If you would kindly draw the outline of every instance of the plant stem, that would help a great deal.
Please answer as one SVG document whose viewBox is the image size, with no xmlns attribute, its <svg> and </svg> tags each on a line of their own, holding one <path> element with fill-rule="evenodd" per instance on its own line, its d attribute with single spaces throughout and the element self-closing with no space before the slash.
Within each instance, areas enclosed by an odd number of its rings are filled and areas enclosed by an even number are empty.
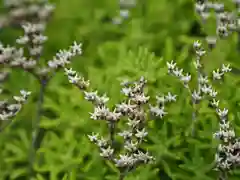
<svg viewBox="0 0 240 180">
<path fill-rule="evenodd" d="M 119 180 L 124 180 L 125 176 L 124 172 L 123 174 L 122 172 L 119 177 Z"/>
<path fill-rule="evenodd" d="M 119 180 L 124 180 L 124 178 L 125 178 L 128 171 L 128 167 L 126 170 L 120 173 Z"/>
<path fill-rule="evenodd" d="M 146 0 L 141 0 L 141 13 L 142 17 L 145 17 L 147 9 L 147 7 Z"/>
<path fill-rule="evenodd" d="M 227 171 L 221 171 L 219 175 L 219 176 L 218 180 L 228 180 L 228 176 Z"/>
<path fill-rule="evenodd" d="M 109 130 L 109 133 L 110 145 L 113 147 L 115 143 L 114 140 L 115 127 L 115 123 L 113 122 L 114 123 L 111 122 L 108 124 L 109 128 L 108 126 Z"/>
<path fill-rule="evenodd" d="M 119 180 L 124 180 L 126 176 L 129 171 L 129 167 L 126 168 L 122 171 L 120 171 Z"/>
<path fill-rule="evenodd" d="M 196 105 L 194 101 L 192 103 L 193 108 L 192 117 L 192 136 L 195 136 L 195 132 L 196 134 L 195 130 L 196 116 L 197 112 L 196 114 L 197 111 L 196 108 Z"/>
<path fill-rule="evenodd" d="M 192 120 L 191 124 L 192 122 L 191 129 L 191 133 L 193 137 L 195 134 L 195 125 L 197 113 L 196 103 L 194 99 L 193 100 L 193 96 L 191 99 L 191 104 L 193 109 L 192 114 Z M 189 86 L 188 85 L 184 85 L 185 89 L 186 87 L 188 91 L 190 95 L 191 97 L 192 95 L 192 92 Z"/>
<path fill-rule="evenodd" d="M 39 146 L 38 144 L 42 143 L 40 142 L 36 142 L 40 140 L 39 139 L 38 137 L 40 132 L 40 122 L 42 115 L 42 110 L 44 101 L 44 97 L 45 89 L 47 84 L 45 80 L 41 80 L 40 83 L 41 87 L 40 88 L 39 96 L 38 100 L 37 109 L 36 119 L 32 122 L 32 139 L 30 149 L 29 161 L 30 169 L 30 176 L 34 175 L 33 174 L 33 167 L 35 159 L 35 154 Z"/>
</svg>

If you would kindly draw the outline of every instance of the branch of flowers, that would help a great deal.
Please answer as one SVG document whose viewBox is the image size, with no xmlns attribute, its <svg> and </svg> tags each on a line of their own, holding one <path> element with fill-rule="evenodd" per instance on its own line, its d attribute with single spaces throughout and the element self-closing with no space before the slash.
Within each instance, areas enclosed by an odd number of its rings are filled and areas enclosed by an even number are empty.
<svg viewBox="0 0 240 180">
<path fill-rule="evenodd" d="M 220 121 L 219 122 L 219 126 L 220 126 L 219 130 L 215 133 L 214 134 L 214 138 L 220 140 L 220 142 L 218 146 L 217 151 L 215 155 L 215 169 L 219 171 L 220 171 L 218 179 L 221 180 L 228 180 L 228 172 L 240 165 L 240 154 L 239 156 L 240 148 L 240 141 L 237 137 L 233 128 L 232 128 L 228 119 L 228 109 L 225 108 L 221 110 L 218 105 L 219 103 L 220 102 L 215 100 L 215 104 L 214 102 L 213 105 L 216 109 L 216 112 Z"/>
<path fill-rule="evenodd" d="M 202 18 L 203 22 L 204 23 L 210 16 L 212 9 L 215 13 L 216 17 L 216 34 L 217 35 L 205 37 L 208 44 L 210 50 L 212 50 L 215 46 L 216 48 L 216 42 L 227 37 L 234 32 L 236 32 L 237 36 L 237 45 L 236 49 L 239 53 L 240 51 L 240 28 L 239 19 L 240 1 L 238 0 L 232 0 L 235 6 L 235 9 L 231 11 L 230 12 L 226 10 L 224 3 L 221 3 L 217 1 L 200 0 L 196 0 L 195 5 L 195 9 L 198 15 Z M 239 75 L 240 71 L 240 69 L 236 67 L 232 67 L 232 69 L 231 73 L 238 75 Z"/>
<path fill-rule="evenodd" d="M 196 106 L 203 98 L 204 97 L 209 96 L 214 99 L 216 97 L 217 93 L 212 87 L 212 86 L 209 82 L 208 78 L 203 71 L 203 66 L 200 61 L 202 57 L 206 52 L 199 41 L 195 41 L 193 46 L 196 54 L 196 59 L 194 63 L 195 68 L 197 72 L 197 90 L 191 90 L 188 85 L 191 80 L 191 75 L 188 73 L 184 75 L 183 71 L 184 70 L 177 67 L 175 61 L 167 62 L 168 72 L 169 74 L 174 76 L 178 78 L 183 84 L 183 85 L 188 91 L 191 95 L 192 98 L 191 101 L 193 107 L 192 118 L 192 135 L 194 135 L 194 131 L 196 116 L 198 112 L 198 110 Z M 212 74 L 213 81 L 219 80 L 223 79 L 223 78 L 225 74 L 226 73 L 231 71 L 230 65 L 225 65 L 223 64 L 221 68 L 213 71 Z"/>
<path fill-rule="evenodd" d="M 203 71 L 203 65 L 201 64 L 201 60 L 202 56 L 204 56 L 206 52 L 202 47 L 201 43 L 197 41 L 195 43 L 194 41 L 193 47 L 195 51 L 196 57 L 196 59 L 194 63 L 195 67 L 197 71 L 197 92 L 201 92 L 201 77 L 204 77 L 205 73 Z M 198 110 L 196 106 L 198 102 L 193 96 L 192 98 L 192 102 L 193 110 L 192 119 L 193 123 L 192 131 L 192 135 L 195 135 L 195 126 L 196 116 L 198 112 Z"/>
<path fill-rule="evenodd" d="M 14 101 L 15 102 L 11 103 L 7 101 L 1 101 L 0 108 L 0 120 L 3 121 L 11 121 L 9 120 L 16 116 L 21 109 L 23 105 L 27 100 L 31 92 L 28 92 L 24 90 L 21 90 L 20 92 L 21 96 L 13 96 Z M 0 132 L 2 132 L 5 128 L 11 124 L 11 123 L 12 122 L 8 123 L 4 126 L 0 128 Z"/>
<path fill-rule="evenodd" d="M 18 49 L 14 47 L 6 46 L 5 48 L 1 43 L 0 50 L 1 48 L 0 60 L 0 64 L 7 65 L 12 68 L 20 68 L 27 72 L 31 74 L 38 80 L 41 87 L 39 103 L 38 110 L 36 118 L 33 123 L 36 129 L 33 129 L 34 133 L 36 133 L 36 137 L 32 137 L 32 140 L 35 141 L 35 139 L 42 140 L 38 138 L 39 125 L 40 119 L 42 114 L 40 109 L 42 108 L 42 101 L 44 95 L 44 91 L 51 78 L 54 76 L 55 72 L 66 64 L 69 64 L 72 58 L 77 55 L 81 55 L 81 44 L 74 43 L 69 49 L 65 50 L 60 50 L 53 59 L 54 60 L 48 61 L 47 65 L 41 67 L 38 61 L 42 51 L 42 43 L 46 41 L 46 37 L 41 34 L 45 27 L 43 24 L 34 24 L 28 23 L 23 26 L 24 32 L 24 36 L 16 40 L 16 42 L 22 45 L 26 45 L 29 49 L 30 54 L 30 58 L 24 57 L 24 52 L 23 48 Z M 31 142 L 31 147 L 35 144 L 41 144 L 41 142 L 35 143 L 37 142 Z M 35 158 L 32 158 L 33 153 L 31 151 L 29 156 L 31 160 Z M 37 150 L 36 147 L 37 146 L 29 148 Z"/>
<path fill-rule="evenodd" d="M 38 80 L 41 87 L 40 89 L 38 103 L 37 108 L 36 119 L 33 120 L 32 125 L 33 130 L 32 137 L 32 142 L 31 142 L 29 155 L 30 175 L 33 174 L 33 166 L 35 159 L 35 152 L 39 149 L 45 133 L 46 131 L 39 126 L 42 115 L 42 111 L 44 99 L 44 93 L 47 85 L 58 69 L 62 67 L 66 64 L 70 63 L 71 58 L 77 55 L 81 54 L 81 43 L 79 46 L 76 42 L 67 50 L 60 50 L 52 60 L 47 62 L 49 63 L 44 66 L 40 66 L 39 59 L 42 54 L 43 44 L 47 39 L 43 34 L 46 24 L 54 9 L 54 6 L 46 0 L 47 1 L 36 1 L 34 6 L 30 3 L 25 3 L 22 1 L 14 1 L 6 0 L 4 5 L 9 9 L 9 25 L 12 25 L 16 23 L 16 25 L 21 25 L 24 30 L 24 35 L 16 40 L 16 43 L 24 46 L 24 48 L 18 49 L 14 47 L 5 47 L 1 44 L 0 48 L 1 50 L 0 59 L 0 63 L 8 66 L 12 68 L 20 68 L 27 72 L 31 74 Z M 28 51 L 29 57 L 24 57 L 24 51 L 25 47 Z M 53 70 L 53 72 L 50 76 L 50 74 Z"/>
<path fill-rule="evenodd" d="M 1 27 L 10 26 L 15 26 L 19 27 L 22 23 L 26 21 L 31 22 L 41 22 L 45 21 L 46 22 L 50 18 L 52 13 L 54 9 L 55 8 L 53 4 L 48 2 L 47 0 L 45 1 L 40 0 L 28 1 L 29 2 L 18 0 L 4 0 L 3 6 L 7 11 L 7 15 L 1 17 Z"/>
</svg>

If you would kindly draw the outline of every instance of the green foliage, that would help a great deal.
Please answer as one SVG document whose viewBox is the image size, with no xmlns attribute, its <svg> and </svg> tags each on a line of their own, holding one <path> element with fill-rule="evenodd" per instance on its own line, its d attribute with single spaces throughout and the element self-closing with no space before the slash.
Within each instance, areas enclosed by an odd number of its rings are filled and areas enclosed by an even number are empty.
<svg viewBox="0 0 240 180">
<path fill-rule="evenodd" d="M 47 31 L 49 39 L 45 47 L 44 56 L 49 59 L 60 49 L 67 47 L 74 40 L 83 41 L 83 56 L 75 59 L 73 65 L 74 69 L 80 72 L 90 80 L 93 88 L 98 90 L 102 93 L 106 92 L 112 105 L 121 99 L 120 90 L 120 80 L 127 78 L 134 80 L 142 76 L 146 77 L 148 84 L 147 90 L 153 101 L 155 95 L 170 91 L 178 95 L 178 100 L 167 109 L 168 114 L 164 120 L 157 119 L 149 122 L 149 138 L 146 147 L 156 158 L 156 164 L 138 168 L 125 179 L 128 180 L 215 180 L 218 174 L 212 170 L 217 143 L 213 140 L 212 135 L 218 128 L 218 121 L 215 115 L 206 102 L 199 105 L 200 113 L 198 117 L 196 138 L 190 137 L 191 113 L 190 96 L 179 81 L 167 74 L 166 62 L 173 59 L 187 72 L 195 73 L 191 63 L 195 57 L 192 52 L 192 44 L 194 40 L 202 38 L 195 27 L 199 22 L 194 14 L 192 2 L 187 0 L 148 0 L 144 12 L 140 2 L 133 10 L 131 18 L 121 25 L 115 25 L 106 20 L 115 16 L 118 9 L 117 1 L 107 0 L 95 1 L 77 0 L 53 1 L 56 5 L 56 11 L 52 20 L 49 24 Z M 115 180 L 118 176 L 116 169 L 109 163 L 104 162 L 100 157 L 97 148 L 89 142 L 86 136 L 92 132 L 106 133 L 106 127 L 100 123 L 90 120 L 89 116 L 92 106 L 84 100 L 83 95 L 75 88 L 66 82 L 68 78 L 59 73 L 53 79 L 47 89 L 44 105 L 44 115 L 41 121 L 41 127 L 46 129 L 47 133 L 40 148 L 37 153 L 37 161 L 34 167 L 37 174 L 34 180 Z M 31 122 L 35 115 L 37 96 L 39 88 L 35 81 L 25 73 L 14 71 L 5 86 L 11 92 L 17 92 L 23 87 L 33 91 L 33 96 L 20 114 L 9 127 L 0 136 L 0 179 L 22 180 L 29 179 L 28 154 L 31 138 Z M 220 93 L 220 98 L 225 107 L 230 109 L 230 119 L 238 134 L 240 130 L 240 114 L 238 110 L 240 106 L 240 100 L 239 75 L 229 74 L 225 79 L 223 84 L 216 86 Z M 233 36 L 229 39 L 221 41 L 215 50 L 208 55 L 204 60 L 206 71 L 210 72 L 224 63 L 231 62 L 235 67 L 239 67 L 238 53 L 236 49 L 237 36 Z M 18 32 L 7 29 L 0 33 L 3 42 L 12 43 Z M 230 179 L 238 179 L 240 171 L 236 172 Z M 213 31 L 213 27 L 208 27 L 209 31 Z"/>
</svg>

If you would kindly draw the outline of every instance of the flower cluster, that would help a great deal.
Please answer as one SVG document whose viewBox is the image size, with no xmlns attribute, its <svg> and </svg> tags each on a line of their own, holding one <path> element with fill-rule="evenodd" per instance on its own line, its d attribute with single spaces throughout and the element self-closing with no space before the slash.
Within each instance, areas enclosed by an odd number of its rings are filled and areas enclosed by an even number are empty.
<svg viewBox="0 0 240 180">
<path fill-rule="evenodd" d="M 22 95 L 18 96 L 13 96 L 13 100 L 1 100 L 0 103 L 0 121 L 5 121 L 9 120 L 15 116 L 19 112 L 22 107 L 22 105 L 26 102 L 28 98 L 31 93 L 24 90 L 21 90 L 20 93 Z"/>
<path fill-rule="evenodd" d="M 106 94 L 101 95 L 96 91 L 86 91 L 89 86 L 89 81 L 84 80 L 84 78 L 79 76 L 74 70 L 65 68 L 65 72 L 70 83 L 75 85 L 81 90 L 83 90 L 85 99 L 94 105 L 94 111 L 90 115 L 90 119 L 104 121 L 108 124 L 110 138 L 101 137 L 95 133 L 88 135 L 90 141 L 97 145 L 100 150 L 100 156 L 114 163 L 121 173 L 125 172 L 129 172 L 142 164 L 153 162 L 154 158 L 146 151 L 142 150 L 140 147 L 148 134 L 146 126 L 149 115 L 151 115 L 162 118 L 168 113 L 164 110 L 164 105 L 170 102 L 176 101 L 176 95 L 171 94 L 170 91 L 167 95 L 161 96 L 156 96 L 157 102 L 157 106 L 148 105 L 150 98 L 144 91 L 147 81 L 143 76 L 136 82 L 125 81 L 121 83 L 122 87 L 121 92 L 126 98 L 120 104 L 115 104 L 112 111 L 107 105 L 109 98 Z M 123 143 L 123 148 L 118 154 L 115 145 L 116 135 L 122 137 Z M 122 131 L 118 131 L 118 127 L 121 126 L 127 118 L 126 128 L 119 128 Z"/>
<path fill-rule="evenodd" d="M 144 107 L 149 101 L 149 97 L 144 92 L 144 87 L 147 81 L 142 77 L 139 81 L 131 83 L 130 82 L 126 83 L 127 82 L 122 83 L 123 87 L 121 91 L 126 97 L 125 101 L 119 104 L 116 104 L 113 111 L 109 111 L 111 110 L 105 105 L 109 99 L 106 95 L 102 96 L 98 96 L 96 92 L 94 93 L 85 93 L 85 99 L 91 101 L 95 106 L 93 114 L 91 112 L 91 118 L 95 120 L 105 120 L 108 124 L 111 136 L 109 141 L 103 138 L 93 141 L 93 140 L 96 135 L 89 135 L 90 140 L 96 144 L 100 149 L 101 153 L 99 154 L 103 157 L 111 161 L 122 171 L 130 170 L 136 167 L 141 164 L 145 164 L 152 161 L 154 158 L 149 155 L 147 151 L 145 152 L 140 149 L 140 145 L 144 140 L 148 133 L 145 127 L 147 118 L 146 113 Z M 123 138 L 123 151 L 117 155 L 114 148 L 115 133 L 117 124 L 117 122 L 125 117 L 128 119 L 127 128 L 117 133 L 117 134 Z M 106 142 L 103 147 L 101 142 Z"/>
<path fill-rule="evenodd" d="M 0 78 L 1 76 L 1 83 L 6 79 L 8 74 L 7 69 L 11 70 L 14 68 L 19 68 L 29 73 L 35 77 L 38 81 L 41 86 L 42 91 L 41 89 L 40 93 L 44 93 L 44 89 L 56 72 L 61 68 L 67 64 L 69 64 L 72 58 L 77 55 L 81 55 L 82 52 L 81 47 L 81 43 L 77 44 L 75 41 L 69 48 L 65 50 L 60 50 L 50 61 L 38 62 L 43 59 L 42 56 L 43 47 L 48 38 L 44 36 L 44 32 L 46 28 L 46 25 L 55 7 L 47 1 L 49 0 L 38 0 L 34 1 L 30 0 L 6 0 L 5 3 L 6 8 L 9 8 L 9 14 L 10 20 L 8 19 L 9 24 L 5 25 L 20 25 L 24 32 L 23 36 L 19 37 L 16 41 L 16 44 L 20 45 L 20 47 L 16 46 L 4 45 L 0 42 L 0 63 L 3 70 L 1 68 Z M 43 107 L 37 107 L 40 109 Z M 33 142 L 34 140 L 37 138 L 33 138 Z M 38 128 L 38 125 L 35 126 Z"/>
<path fill-rule="evenodd" d="M 5 46 L 0 42 L 0 64 L 3 65 L 3 71 L 1 68 L 1 84 L 10 72 L 10 68 L 8 72 L 5 70 L 10 67 L 19 67 L 29 72 L 39 79 L 40 74 L 46 70 L 36 68 L 37 64 L 37 60 L 40 56 L 43 48 L 43 43 L 47 40 L 47 36 L 43 36 L 43 32 L 45 29 L 45 25 L 50 17 L 55 7 L 46 0 L 4 0 L 4 6 L 8 11 L 7 16 L 3 16 L 0 20 L 0 26 L 9 26 L 16 25 L 17 27 L 21 26 L 25 33 L 25 35 L 16 40 L 17 45 L 18 44 L 24 45 L 24 47 L 28 48 L 28 53 L 30 57 L 28 58 L 24 56 L 24 48 L 19 49 L 14 46 Z"/>
<path fill-rule="evenodd" d="M 209 18 L 211 14 L 211 10 L 215 11 L 216 19 L 216 36 L 208 36 L 207 35 L 206 40 L 211 50 L 216 45 L 217 37 L 222 38 L 228 37 L 231 33 L 240 31 L 239 30 L 239 24 L 238 13 L 240 5 L 239 1 L 237 0 L 233 0 L 233 4 L 234 2 L 236 6 L 236 11 L 232 11 L 232 12 L 225 11 L 224 5 L 223 3 L 215 2 L 211 2 L 207 0 L 196 0 L 195 7 L 196 12 L 198 13 L 204 22 Z"/>
<path fill-rule="evenodd" d="M 42 48 L 42 44 L 47 40 L 47 37 L 42 35 L 41 33 L 46 27 L 42 24 L 33 24 L 27 23 L 22 26 L 24 30 L 25 35 L 16 40 L 17 43 L 23 45 L 27 45 L 30 57 L 26 57 L 24 54 L 24 48 L 17 48 L 14 46 L 5 46 L 0 43 L 0 63 L 7 67 L 7 66 L 12 68 L 17 67 L 29 72 L 36 77 L 40 81 L 44 80 L 48 80 L 56 70 L 62 67 L 67 64 L 69 64 L 72 58 L 77 55 L 81 55 L 82 51 L 81 50 L 81 42 L 79 45 L 75 42 L 71 45 L 69 49 L 65 50 L 60 50 L 53 59 L 48 61 L 48 64 L 44 66 L 40 66 L 39 62 L 39 58 L 41 55 Z"/>
<path fill-rule="evenodd" d="M 4 6 L 7 10 L 8 14 L 4 17 L 1 20 L 1 26 L 17 25 L 17 26 L 22 24 L 24 22 L 36 22 L 34 23 L 46 22 L 50 17 L 54 9 L 55 8 L 53 4 L 49 3 L 48 0 L 4 0 Z"/>
<path fill-rule="evenodd" d="M 190 73 L 185 73 L 184 75 L 183 69 L 178 68 L 176 63 L 174 61 L 168 62 L 167 63 L 168 70 L 169 74 L 178 77 L 179 79 L 187 89 L 191 92 L 192 98 L 195 103 L 197 103 L 202 99 L 203 95 L 208 95 L 212 98 L 216 98 L 217 92 L 215 91 L 210 83 L 210 79 L 209 78 L 203 71 L 203 66 L 201 62 L 201 60 L 202 56 L 206 53 L 202 46 L 202 45 L 199 41 L 195 41 L 193 46 L 195 50 L 196 55 L 196 59 L 194 63 L 197 73 L 197 87 L 194 91 L 190 90 L 189 85 L 190 80 L 191 82 L 191 77 L 192 77 Z M 230 65 L 225 65 L 223 64 L 221 68 L 216 70 L 213 70 L 212 75 L 212 80 L 219 80 L 223 79 L 225 73 L 230 72 L 231 70 Z"/>
<path fill-rule="evenodd" d="M 74 41 L 72 45 L 68 48 L 70 49 L 61 50 L 54 56 L 52 60 L 48 61 L 48 67 L 52 69 L 58 69 L 67 65 L 70 64 L 72 58 L 78 55 L 81 55 L 82 53 L 82 43 L 78 43 Z"/>
<path fill-rule="evenodd" d="M 150 112 L 152 115 L 161 119 L 166 115 L 168 114 L 165 110 L 165 106 L 167 103 L 176 102 L 176 99 L 177 95 L 171 94 L 169 91 L 167 95 L 157 96 L 156 95 L 157 104 L 156 106 L 152 106 L 151 104 L 149 105 L 150 109 Z"/>
<path fill-rule="evenodd" d="M 213 10 L 214 10 L 214 12 L 218 14 L 219 13 L 223 13 L 224 11 L 224 4 L 217 2 L 211 2 L 207 0 L 196 0 L 195 4 L 195 8 L 196 12 L 200 15 L 203 20 L 206 20 L 210 15 L 210 11 Z"/>
<path fill-rule="evenodd" d="M 227 117 L 228 117 L 228 109 L 223 108 L 225 109 L 222 110 L 218 107 L 216 107 L 216 111 L 220 120 L 220 130 L 214 134 L 215 138 L 221 141 L 221 142 L 218 146 L 217 152 L 215 157 L 216 165 L 216 169 L 220 171 L 226 172 L 234 168 L 235 167 L 240 165 L 240 139 L 236 137 L 234 129 L 232 128 L 231 127 Z"/>
<path fill-rule="evenodd" d="M 168 72 L 169 74 L 174 76 L 178 78 L 183 84 L 186 89 L 187 89 L 191 96 L 193 109 L 192 116 L 193 125 L 192 130 L 194 134 L 194 122 L 196 118 L 196 116 L 198 112 L 196 105 L 200 103 L 201 100 L 205 99 L 209 100 L 210 105 L 215 108 L 218 106 L 219 102 L 216 98 L 216 97 L 218 93 L 213 87 L 211 84 L 210 78 L 206 75 L 205 74 L 203 70 L 203 66 L 201 62 L 201 58 L 206 54 L 206 52 L 203 48 L 201 42 L 197 41 L 193 43 L 193 47 L 195 51 L 196 56 L 196 60 L 194 62 L 194 67 L 196 68 L 197 74 L 197 85 L 198 86 L 193 89 L 190 88 L 189 84 L 192 78 L 191 74 L 189 73 L 185 73 L 184 74 L 183 69 L 178 68 L 176 63 L 174 61 L 168 62 L 167 61 Z M 212 80 L 219 80 L 223 79 L 225 73 L 230 72 L 231 70 L 230 65 L 225 65 L 223 64 L 221 68 L 221 69 L 214 70 L 212 73 Z"/>
</svg>

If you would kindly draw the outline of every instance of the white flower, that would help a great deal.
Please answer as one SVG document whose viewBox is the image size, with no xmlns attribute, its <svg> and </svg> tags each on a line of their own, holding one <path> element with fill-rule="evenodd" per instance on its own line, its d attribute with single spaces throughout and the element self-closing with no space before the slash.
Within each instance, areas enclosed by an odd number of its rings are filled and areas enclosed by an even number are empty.
<svg viewBox="0 0 240 180">
<path fill-rule="evenodd" d="M 23 97 L 27 97 L 32 93 L 29 91 L 21 90 L 20 93 Z"/>
<path fill-rule="evenodd" d="M 103 148 L 99 149 L 101 150 L 100 156 L 104 157 L 105 158 L 110 158 L 113 154 L 114 150 L 109 146 L 107 149 Z"/>
<path fill-rule="evenodd" d="M 205 94 L 211 93 L 212 89 L 213 88 L 209 85 L 208 87 L 205 83 L 201 88 L 201 91 Z"/>
<path fill-rule="evenodd" d="M 170 93 L 172 92 L 168 92 L 168 93 L 165 97 L 166 101 L 169 102 L 176 102 L 176 97 L 178 96 Z"/>
<path fill-rule="evenodd" d="M 218 92 L 212 89 L 209 94 L 211 97 L 215 98 L 217 96 Z"/>
<path fill-rule="evenodd" d="M 120 159 L 115 159 L 115 163 L 117 167 L 123 167 L 130 166 L 130 167 L 134 164 L 135 160 L 132 156 L 126 155 L 121 155 L 120 153 L 119 157 L 120 155 Z"/>
<path fill-rule="evenodd" d="M 29 41 L 29 37 L 25 35 L 26 36 L 19 37 L 16 41 L 16 43 L 23 45 L 27 44 Z"/>
<path fill-rule="evenodd" d="M 59 64 L 58 61 L 54 60 L 50 60 L 52 61 L 48 61 L 48 63 L 47 63 L 49 67 L 54 69 L 58 68 Z"/>
<path fill-rule="evenodd" d="M 100 138 L 102 139 L 98 139 L 97 143 L 98 147 L 103 148 L 101 147 L 106 147 L 108 143 L 108 141 L 102 137 Z"/>
<path fill-rule="evenodd" d="M 33 38 L 32 42 L 35 44 L 43 44 L 46 40 L 47 42 L 48 37 L 41 34 L 37 35 L 34 35 Z"/>
<path fill-rule="evenodd" d="M 151 106 L 150 104 L 150 112 L 154 115 L 161 118 L 162 120 L 163 116 L 164 116 L 168 113 L 164 111 L 164 106 L 160 107 L 162 108 Z"/>
<path fill-rule="evenodd" d="M 193 62 L 195 68 L 198 69 L 199 69 L 203 66 L 202 65 L 198 59 L 195 61 L 194 60 L 194 64 Z"/>
<path fill-rule="evenodd" d="M 68 79 L 70 83 L 75 84 L 76 84 L 80 81 L 81 77 L 78 76 L 78 74 L 73 75 L 75 76 L 68 76 Z"/>
<path fill-rule="evenodd" d="M 95 101 L 98 96 L 97 94 L 98 92 L 97 91 L 93 92 L 88 92 L 84 91 L 84 98 L 88 101 Z"/>
<path fill-rule="evenodd" d="M 165 102 L 166 101 L 164 96 L 156 96 L 157 102 L 159 104 L 164 104 Z"/>
<path fill-rule="evenodd" d="M 184 75 L 186 76 L 182 76 L 181 75 L 180 80 L 183 81 L 184 84 L 190 83 L 188 82 L 191 80 L 191 76 L 188 72 L 188 74 Z"/>
<path fill-rule="evenodd" d="M 68 75 L 75 75 L 76 74 L 76 70 L 75 72 L 72 68 L 67 69 L 69 68 L 64 68 L 65 74 Z"/>
<path fill-rule="evenodd" d="M 18 103 L 22 103 L 26 101 L 26 99 L 24 97 L 20 96 L 13 96 L 14 100 L 18 102 Z"/>
<path fill-rule="evenodd" d="M 206 51 L 204 50 L 198 50 L 197 49 L 196 54 L 200 57 L 206 54 Z"/>
<path fill-rule="evenodd" d="M 183 75 L 183 69 L 179 69 L 177 68 L 172 71 L 174 75 L 178 77 L 182 77 Z"/>
<path fill-rule="evenodd" d="M 194 41 L 193 45 L 194 49 L 198 49 L 201 48 L 202 45 L 199 40 L 195 41 Z"/>
<path fill-rule="evenodd" d="M 128 119 L 128 121 L 127 125 L 133 128 L 135 128 L 140 122 L 140 120 L 134 120 Z"/>
<path fill-rule="evenodd" d="M 173 59 L 170 63 L 168 62 L 167 61 L 167 66 L 169 70 L 171 70 L 175 69 L 176 65 L 176 63 L 174 63 Z"/>
<path fill-rule="evenodd" d="M 124 103 L 118 104 L 116 104 L 116 111 L 124 113 L 128 113 L 133 111 L 133 110 L 138 106 L 134 104 L 130 104 L 130 101 L 128 104 Z"/>
<path fill-rule="evenodd" d="M 5 112 L 1 112 L 0 116 L 0 120 L 5 121 L 9 120 L 9 114 Z"/>
<path fill-rule="evenodd" d="M 125 149 L 128 151 L 132 152 L 137 150 L 138 142 L 135 142 L 135 144 L 132 140 L 131 142 L 127 141 L 126 142 L 124 146 L 124 150 Z"/>
<path fill-rule="evenodd" d="M 143 94 L 138 94 L 134 96 L 132 100 L 135 102 L 142 104 L 145 104 L 149 101 L 150 97 L 151 96 L 146 96 Z"/>
<path fill-rule="evenodd" d="M 132 93 L 132 89 L 127 87 L 123 87 L 121 91 L 125 96 L 131 96 Z"/>
<path fill-rule="evenodd" d="M 206 76 L 200 75 L 198 79 L 199 83 L 201 84 L 205 84 L 209 82 L 208 77 L 209 76 Z"/>
<path fill-rule="evenodd" d="M 219 100 L 213 99 L 211 103 L 214 107 L 218 107 L 219 105 Z"/>
<path fill-rule="evenodd" d="M 216 80 L 220 80 L 222 77 L 224 73 L 220 72 L 220 70 L 218 69 L 215 71 L 213 71 L 213 79 Z"/>
<path fill-rule="evenodd" d="M 144 153 L 142 151 L 138 151 L 136 154 L 135 152 L 133 156 L 136 158 L 137 161 L 144 162 L 145 164 L 149 162 L 151 162 L 155 159 L 151 156 L 150 156 L 148 152 Z"/>
<path fill-rule="evenodd" d="M 222 72 L 226 73 L 224 72 L 229 72 L 233 69 L 231 67 L 230 69 L 230 64 L 226 65 L 222 64 L 222 70 L 221 68 Z"/>
<path fill-rule="evenodd" d="M 192 94 L 192 97 L 194 101 L 198 101 L 202 99 L 201 94 L 201 93 L 196 91 L 195 89 Z"/>
<path fill-rule="evenodd" d="M 98 105 L 101 105 L 106 104 L 109 100 L 109 96 L 108 98 L 106 94 L 102 95 L 104 96 L 96 96 L 96 102 L 94 102 Z"/>
<path fill-rule="evenodd" d="M 104 107 L 96 107 L 94 108 L 94 112 L 89 114 L 92 116 L 90 118 L 94 120 L 103 119 L 105 119 L 109 113 L 109 109 L 107 107 L 103 106 Z"/>
<path fill-rule="evenodd" d="M 218 109 L 217 112 L 217 113 L 220 117 L 221 118 L 225 118 L 223 117 L 227 116 L 228 112 L 228 109 L 224 108 L 223 110 Z"/>
<path fill-rule="evenodd" d="M 144 127 L 143 129 L 139 131 L 137 128 L 137 133 L 135 135 L 136 137 L 142 139 L 147 136 L 148 132 L 147 133 Z"/>
<path fill-rule="evenodd" d="M 117 134 L 120 136 L 124 138 L 125 139 L 131 138 L 132 136 L 132 132 L 124 130 L 125 131 L 123 131 Z"/>
<path fill-rule="evenodd" d="M 73 54 L 74 55 L 81 55 L 82 53 L 82 43 L 77 44 L 77 43 L 75 40 L 73 44 L 70 48 Z"/>
<path fill-rule="evenodd" d="M 87 135 L 90 141 L 93 142 L 97 142 L 98 140 L 99 134 L 96 134 L 92 133 L 92 135 Z"/>
<path fill-rule="evenodd" d="M 120 12 L 120 16 L 124 18 L 125 19 L 129 17 L 129 10 L 125 9 L 121 9 Z"/>
</svg>

